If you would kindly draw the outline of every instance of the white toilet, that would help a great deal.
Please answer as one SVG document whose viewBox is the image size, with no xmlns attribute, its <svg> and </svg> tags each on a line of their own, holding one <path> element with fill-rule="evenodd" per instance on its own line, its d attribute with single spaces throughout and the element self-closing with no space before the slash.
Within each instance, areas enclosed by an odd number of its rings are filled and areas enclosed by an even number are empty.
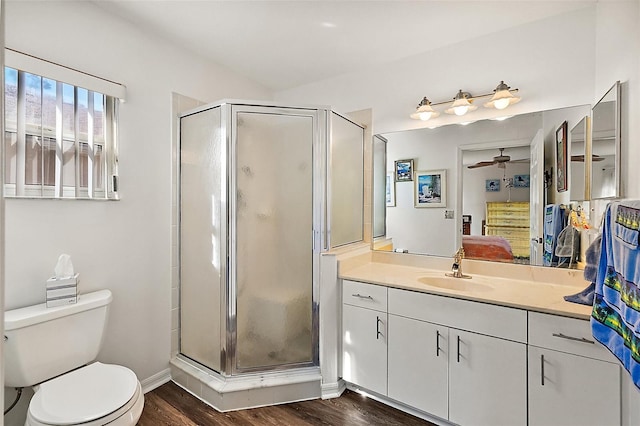
<svg viewBox="0 0 640 426">
<path fill-rule="evenodd" d="M 75 425 L 92 426 L 96 425 L 125 426 L 135 425 L 143 411 L 144 398 L 139 381 L 132 371 L 122 366 L 94 362 L 102 343 L 110 303 L 113 297 L 108 289 L 80 295 L 76 304 L 51 308 L 43 304 L 18 309 L 5 312 L 5 387 L 23 387 L 34 386 L 35 393 L 29 404 L 26 425 Z"/>
</svg>

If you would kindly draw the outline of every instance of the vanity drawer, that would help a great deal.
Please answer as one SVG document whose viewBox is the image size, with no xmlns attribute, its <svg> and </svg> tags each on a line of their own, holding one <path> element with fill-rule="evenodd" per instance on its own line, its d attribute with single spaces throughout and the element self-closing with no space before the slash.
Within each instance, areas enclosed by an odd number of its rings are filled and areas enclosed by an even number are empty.
<svg viewBox="0 0 640 426">
<path fill-rule="evenodd" d="M 594 339 L 592 335 L 589 321 L 533 312 L 529 312 L 529 334 L 528 343 L 531 345 L 560 351 L 601 360 L 613 362 L 615 359 L 610 352 Z"/>
<path fill-rule="evenodd" d="M 343 303 L 356 306 L 372 309 L 385 312 L 387 311 L 387 288 L 388 287 L 346 280 L 343 280 Z"/>
<path fill-rule="evenodd" d="M 446 326 L 524 343 L 527 341 L 527 312 L 523 310 L 429 294 L 390 288 L 388 298 L 389 313 Z"/>
</svg>

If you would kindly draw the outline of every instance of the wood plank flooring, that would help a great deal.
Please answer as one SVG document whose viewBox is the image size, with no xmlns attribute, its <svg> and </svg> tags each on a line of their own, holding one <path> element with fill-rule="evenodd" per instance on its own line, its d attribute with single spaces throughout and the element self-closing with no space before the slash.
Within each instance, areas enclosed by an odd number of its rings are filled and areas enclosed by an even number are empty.
<svg viewBox="0 0 640 426">
<path fill-rule="evenodd" d="M 172 382 L 168 382 L 145 395 L 145 405 L 138 426 L 161 426 L 165 425 L 178 426 L 210 425 L 275 426 L 321 425 L 328 426 L 388 425 L 407 426 L 436 426 L 431 423 L 415 417 L 353 392 L 347 390 L 341 397 L 327 400 L 316 400 L 223 413 L 219 413 Z"/>
</svg>

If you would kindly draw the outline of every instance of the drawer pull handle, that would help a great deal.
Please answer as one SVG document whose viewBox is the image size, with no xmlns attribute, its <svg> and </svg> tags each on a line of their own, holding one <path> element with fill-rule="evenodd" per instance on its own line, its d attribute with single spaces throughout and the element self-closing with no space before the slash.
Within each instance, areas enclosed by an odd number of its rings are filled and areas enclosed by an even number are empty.
<svg viewBox="0 0 640 426">
<path fill-rule="evenodd" d="M 457 336 L 457 361 L 459 364 L 460 360 L 460 345 L 461 341 L 460 336 Z"/>
<path fill-rule="evenodd" d="M 380 335 L 383 334 L 380 332 L 379 325 L 381 321 L 379 317 L 377 315 L 376 320 L 376 340 L 378 340 Z"/>
<path fill-rule="evenodd" d="M 590 340 L 585 338 L 579 338 L 565 335 L 561 333 L 553 333 L 551 336 L 565 339 L 584 343 L 595 344 L 594 340 Z"/>
<path fill-rule="evenodd" d="M 440 334 L 438 330 L 436 332 L 436 356 L 439 357 L 440 348 L 439 345 Z"/>
<path fill-rule="evenodd" d="M 544 372 L 544 365 L 545 367 L 544 360 L 544 356 L 542 353 L 540 357 L 541 367 L 541 386 L 543 386 L 545 385 L 544 380 L 545 379 Z"/>
<path fill-rule="evenodd" d="M 373 300 L 373 297 L 369 295 L 362 295 L 358 293 L 356 294 L 352 294 L 353 297 L 355 297 L 363 299 L 368 299 Z"/>
</svg>

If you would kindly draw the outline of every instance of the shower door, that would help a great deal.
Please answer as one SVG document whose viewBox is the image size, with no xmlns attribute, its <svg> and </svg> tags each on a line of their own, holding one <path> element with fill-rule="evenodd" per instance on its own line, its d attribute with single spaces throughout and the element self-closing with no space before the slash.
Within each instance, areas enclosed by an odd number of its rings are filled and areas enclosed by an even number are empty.
<svg viewBox="0 0 640 426">
<path fill-rule="evenodd" d="M 221 339 L 226 311 L 222 299 L 225 279 L 225 221 L 221 212 L 224 210 L 223 195 L 226 153 L 221 125 L 221 107 L 216 107 L 182 117 L 180 123 L 180 337 L 180 353 L 216 371 L 221 371 Z"/>
<path fill-rule="evenodd" d="M 323 180 L 324 125 L 327 115 L 321 110 L 233 105 L 231 109 L 231 159 L 229 168 L 232 174 L 229 198 L 231 215 L 229 320 L 229 344 L 231 348 L 230 371 L 236 373 L 318 365 L 318 333 L 315 297 L 318 254 L 323 245 L 321 238 Z"/>
</svg>

